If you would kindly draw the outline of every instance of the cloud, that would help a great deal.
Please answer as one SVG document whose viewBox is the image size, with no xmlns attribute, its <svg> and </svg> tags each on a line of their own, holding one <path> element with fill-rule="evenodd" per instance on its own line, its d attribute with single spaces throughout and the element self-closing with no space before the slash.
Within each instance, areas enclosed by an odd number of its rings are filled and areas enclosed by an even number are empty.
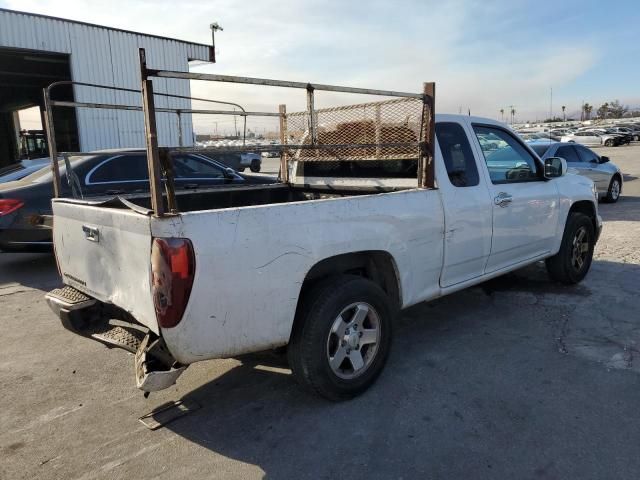
<svg viewBox="0 0 640 480">
<path fill-rule="evenodd" d="M 491 2 L 471 0 L 414 2 L 400 1 L 347 2 L 334 0 L 266 0 L 240 3 L 229 0 L 175 2 L 167 0 L 104 1 L 8 0 L 8 7 L 203 43 L 210 43 L 209 23 L 216 21 L 225 29 L 216 35 L 219 64 L 196 67 L 197 71 L 401 90 L 421 91 L 423 81 L 437 81 L 437 109 L 443 112 L 471 111 L 475 114 L 497 117 L 499 108 L 514 104 L 521 115 L 544 115 L 547 110 L 549 90 L 568 86 L 596 66 L 602 52 L 585 38 L 578 45 L 561 47 L 561 32 L 548 39 L 540 33 L 540 17 L 531 9 L 506 1 Z M 193 94 L 237 101 L 251 109 L 277 110 L 278 103 L 288 103 L 290 110 L 304 108 L 304 93 L 264 88 L 201 83 L 192 87 Z M 195 124 L 208 128 L 216 121 L 229 124 L 229 119 L 196 119 Z M 319 104 L 335 97 L 318 95 Z"/>
</svg>

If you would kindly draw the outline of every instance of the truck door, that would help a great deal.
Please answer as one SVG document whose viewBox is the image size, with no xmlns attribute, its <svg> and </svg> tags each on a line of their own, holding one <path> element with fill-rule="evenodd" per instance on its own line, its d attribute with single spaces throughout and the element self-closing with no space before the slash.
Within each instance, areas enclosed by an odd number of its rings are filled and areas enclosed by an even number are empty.
<svg viewBox="0 0 640 480">
<path fill-rule="evenodd" d="M 485 171 L 492 200 L 493 220 L 493 233 L 491 251 L 485 270 L 487 274 L 549 252 L 557 234 L 558 222 L 558 192 L 554 183 L 543 178 L 542 173 L 542 165 L 513 133 L 502 127 L 491 125 L 472 124 L 476 136 L 492 134 L 500 138 L 498 148 L 493 150 L 484 149 L 480 143 L 476 141 L 476 147 L 484 158 L 487 167 Z"/>
<path fill-rule="evenodd" d="M 467 133 L 459 122 L 436 122 L 437 148 L 443 161 L 436 163 L 438 186 L 442 193 L 445 216 L 444 251 L 444 258 L 440 281 L 441 287 L 447 287 L 482 275 L 491 247 L 492 212 L 490 206 L 490 197 L 484 178 L 480 177 L 477 165 Z"/>
</svg>

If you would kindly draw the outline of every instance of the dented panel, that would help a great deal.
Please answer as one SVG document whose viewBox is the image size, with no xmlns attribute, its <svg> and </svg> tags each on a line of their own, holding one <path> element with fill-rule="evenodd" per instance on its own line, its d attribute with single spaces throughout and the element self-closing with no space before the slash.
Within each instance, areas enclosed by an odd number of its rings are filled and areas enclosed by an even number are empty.
<svg viewBox="0 0 640 480">
<path fill-rule="evenodd" d="M 158 329 L 152 300 L 150 284 L 150 255 L 151 241 L 149 217 L 129 210 L 93 206 L 53 200 L 54 226 L 53 232 L 56 256 L 64 283 L 72 286 L 92 297 L 106 303 L 114 304 L 130 313 L 138 321 L 158 334 Z"/>
<path fill-rule="evenodd" d="M 437 190 L 416 189 L 392 193 L 218 210 L 186 213 L 171 218 L 151 218 L 153 236 L 185 237 L 192 241 L 196 258 L 196 271 L 193 289 L 183 320 L 175 327 L 162 330 L 162 334 L 173 355 L 182 363 L 234 355 L 284 345 L 289 339 L 301 286 L 309 270 L 321 260 L 345 253 L 370 250 L 388 252 L 396 263 L 404 307 L 438 295 L 438 280 L 442 264 L 443 216 L 440 194 Z"/>
</svg>

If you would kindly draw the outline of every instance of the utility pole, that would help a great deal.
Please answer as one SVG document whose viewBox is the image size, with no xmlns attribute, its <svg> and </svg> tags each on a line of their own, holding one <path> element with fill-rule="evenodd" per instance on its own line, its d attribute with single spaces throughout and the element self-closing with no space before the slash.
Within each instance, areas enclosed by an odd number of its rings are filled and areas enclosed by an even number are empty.
<svg viewBox="0 0 640 480">
<path fill-rule="evenodd" d="M 234 115 L 234 128 L 235 136 L 238 137 L 239 137 L 238 131 L 237 128 L 237 117 L 238 116 Z M 234 113 L 235 111 L 235 106 L 234 108 Z"/>
</svg>

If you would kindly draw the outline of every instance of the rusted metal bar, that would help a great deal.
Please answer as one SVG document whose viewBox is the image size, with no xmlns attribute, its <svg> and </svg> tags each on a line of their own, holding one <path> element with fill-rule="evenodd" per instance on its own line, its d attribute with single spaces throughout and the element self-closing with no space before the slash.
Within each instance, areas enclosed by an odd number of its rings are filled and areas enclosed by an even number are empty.
<svg viewBox="0 0 640 480">
<path fill-rule="evenodd" d="M 52 83 L 47 88 L 50 93 L 52 89 L 58 86 L 64 85 L 85 86 L 118 91 L 123 91 L 141 94 L 141 90 L 122 87 L 116 87 L 112 86 L 67 80 Z M 183 95 L 163 93 L 161 92 L 154 92 L 154 96 L 160 96 L 190 100 L 202 101 L 205 102 L 229 105 L 236 107 L 243 111 L 246 110 L 240 105 L 233 102 L 210 99 L 199 97 L 192 97 Z"/>
<path fill-rule="evenodd" d="M 380 105 L 376 105 L 375 110 L 375 132 L 376 154 L 376 158 L 379 158 L 381 154 L 381 149 L 380 145 L 381 139 L 381 109 Z"/>
<path fill-rule="evenodd" d="M 382 96 L 414 98 L 422 99 L 422 94 L 395 91 L 371 89 L 348 87 L 337 86 L 321 84 L 313 84 L 302 82 L 297 82 L 247 77 L 243 77 L 224 75 L 173 71 L 148 69 L 149 76 L 164 78 L 170 78 L 194 80 L 205 80 L 231 83 L 248 84 L 292 88 L 307 89 L 310 85 L 314 90 L 321 91 L 327 91 Z"/>
<path fill-rule="evenodd" d="M 287 128 L 286 105 L 282 104 L 279 105 L 280 125 L 280 142 L 283 146 L 287 144 L 287 140 L 286 135 Z M 280 181 L 287 183 L 289 180 L 288 169 L 287 154 L 286 149 L 281 150 L 280 169 Z"/>
<path fill-rule="evenodd" d="M 246 116 L 263 116 L 278 117 L 280 113 L 270 112 L 251 112 L 241 111 L 215 110 L 175 108 L 160 107 L 156 109 L 156 113 L 171 113 L 206 114 Z M 115 109 L 137 111 L 142 111 L 142 107 L 129 105 L 107 104 L 84 102 L 58 101 L 50 101 L 51 106 L 64 107 L 91 108 L 104 109 Z"/>
<path fill-rule="evenodd" d="M 53 115 L 48 88 L 43 89 L 45 112 L 46 110 L 45 122 L 45 126 L 47 133 L 48 146 L 49 150 L 51 163 L 50 167 L 52 172 L 53 180 L 53 198 L 59 198 L 61 188 L 59 167 L 57 159 L 57 148 Z"/>
<path fill-rule="evenodd" d="M 179 109 L 176 113 L 177 115 L 177 119 L 178 139 L 178 143 L 179 147 L 183 147 L 183 134 L 182 127 L 181 112 Z"/>
<path fill-rule="evenodd" d="M 155 216 L 160 217 L 164 215 L 164 207 L 161 187 L 162 189 L 160 170 L 156 119 L 156 115 L 153 94 L 153 86 L 152 81 L 147 78 L 145 49 L 141 48 L 139 49 L 142 90 L 143 109 L 145 120 L 146 146 L 148 167 L 150 183 L 151 206 Z"/>
<path fill-rule="evenodd" d="M 167 207 L 170 212 L 177 213 L 178 207 L 175 192 L 175 177 L 171 152 L 168 148 L 159 148 L 159 158 L 162 172 L 166 182 L 165 187 L 167 195 Z"/>
<path fill-rule="evenodd" d="M 419 187 L 424 188 L 431 189 L 435 188 L 434 158 L 435 150 L 435 83 L 429 82 L 423 85 L 424 98 L 423 99 L 425 110 L 423 114 L 423 139 L 421 151 L 421 156 L 419 164 Z"/>
<path fill-rule="evenodd" d="M 309 132 L 312 146 L 317 144 L 317 133 L 315 113 L 314 100 L 314 89 L 311 85 L 307 85 L 307 102 L 308 124 Z"/>
</svg>

